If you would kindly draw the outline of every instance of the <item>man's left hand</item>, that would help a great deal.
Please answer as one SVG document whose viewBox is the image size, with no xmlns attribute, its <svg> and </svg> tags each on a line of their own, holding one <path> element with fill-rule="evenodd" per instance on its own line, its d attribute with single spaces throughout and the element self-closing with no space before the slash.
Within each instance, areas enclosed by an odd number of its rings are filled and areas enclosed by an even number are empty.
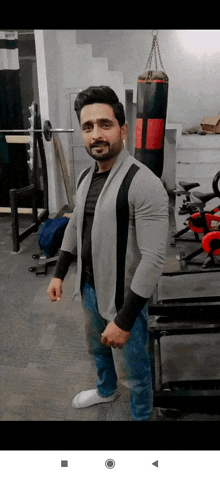
<svg viewBox="0 0 220 477">
<path fill-rule="evenodd" d="M 122 348 L 128 339 L 130 335 L 130 332 L 120 329 L 114 322 L 110 322 L 107 326 L 105 330 L 102 334 L 102 337 L 101 342 L 107 346 L 110 346 Z"/>
</svg>

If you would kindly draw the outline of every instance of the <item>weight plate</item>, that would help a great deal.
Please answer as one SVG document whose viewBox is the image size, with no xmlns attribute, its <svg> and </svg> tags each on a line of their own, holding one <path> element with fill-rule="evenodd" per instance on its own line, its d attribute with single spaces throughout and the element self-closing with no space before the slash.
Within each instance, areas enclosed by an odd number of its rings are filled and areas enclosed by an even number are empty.
<svg viewBox="0 0 220 477">
<path fill-rule="evenodd" d="M 205 252 L 209 254 L 210 253 L 212 253 L 213 256 L 219 256 L 220 254 L 220 232 L 216 231 L 212 232 L 210 232 L 203 237 L 202 242 L 202 246 Z"/>
<path fill-rule="evenodd" d="M 49 120 L 46 120 L 43 125 L 43 133 L 46 141 L 51 141 L 52 137 L 52 131 L 51 133 L 52 126 Z"/>
</svg>

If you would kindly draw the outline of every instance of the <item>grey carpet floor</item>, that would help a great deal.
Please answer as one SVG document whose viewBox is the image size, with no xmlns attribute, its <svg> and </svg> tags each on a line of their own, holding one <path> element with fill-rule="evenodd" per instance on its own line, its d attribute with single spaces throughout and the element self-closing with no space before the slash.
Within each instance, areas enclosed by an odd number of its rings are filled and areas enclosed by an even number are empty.
<svg viewBox="0 0 220 477">
<path fill-rule="evenodd" d="M 1 381 L 0 404 L 0 421 L 130 421 L 129 402 L 129 390 L 119 383 L 120 397 L 113 403 L 96 405 L 82 410 L 76 410 L 72 408 L 71 401 L 78 392 L 95 387 L 96 373 L 92 357 L 88 354 L 85 341 L 83 315 L 80 300 L 72 300 L 75 276 L 74 269 L 71 265 L 63 287 L 63 297 L 61 303 L 51 303 L 47 295 L 47 288 L 53 273 L 53 267 L 48 268 L 47 276 L 38 276 L 28 271 L 28 267 L 35 264 L 31 254 L 39 252 L 37 234 L 32 234 L 21 243 L 21 251 L 17 254 L 12 254 L 11 224 L 9 215 L 0 216 L 0 288 L 1 310 L 0 349 L 0 371 Z M 204 413 L 161 411 L 154 407 L 152 414 L 151 421 L 176 420 L 220 420 L 220 414 Z M 21 229 L 29 225 L 31 219 L 27 216 L 23 216 L 20 221 Z"/>
</svg>

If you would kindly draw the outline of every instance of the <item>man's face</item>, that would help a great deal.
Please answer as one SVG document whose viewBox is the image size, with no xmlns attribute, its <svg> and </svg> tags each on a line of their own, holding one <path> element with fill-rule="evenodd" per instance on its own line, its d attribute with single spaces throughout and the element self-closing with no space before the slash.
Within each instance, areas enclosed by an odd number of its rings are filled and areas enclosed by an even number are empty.
<svg viewBox="0 0 220 477">
<path fill-rule="evenodd" d="M 121 151 L 123 144 L 123 139 L 125 139 L 127 134 L 127 126 L 126 124 L 121 127 L 115 117 L 113 108 L 109 104 L 96 103 L 84 106 L 81 111 L 80 121 L 82 132 L 82 136 L 86 150 L 91 157 L 98 161 L 105 161 L 117 155 Z"/>
</svg>

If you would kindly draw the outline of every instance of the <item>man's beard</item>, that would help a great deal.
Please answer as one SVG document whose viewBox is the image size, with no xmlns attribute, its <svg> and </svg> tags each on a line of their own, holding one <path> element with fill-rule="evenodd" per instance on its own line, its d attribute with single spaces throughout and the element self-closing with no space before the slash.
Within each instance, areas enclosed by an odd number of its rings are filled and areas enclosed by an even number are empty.
<svg viewBox="0 0 220 477">
<path fill-rule="evenodd" d="M 110 148 L 110 144 L 106 141 L 98 141 L 94 143 L 89 147 L 85 147 L 86 150 L 89 155 L 94 159 L 98 161 L 105 161 L 117 155 L 120 151 L 122 147 L 121 140 L 120 142 L 114 143 Z"/>
</svg>

